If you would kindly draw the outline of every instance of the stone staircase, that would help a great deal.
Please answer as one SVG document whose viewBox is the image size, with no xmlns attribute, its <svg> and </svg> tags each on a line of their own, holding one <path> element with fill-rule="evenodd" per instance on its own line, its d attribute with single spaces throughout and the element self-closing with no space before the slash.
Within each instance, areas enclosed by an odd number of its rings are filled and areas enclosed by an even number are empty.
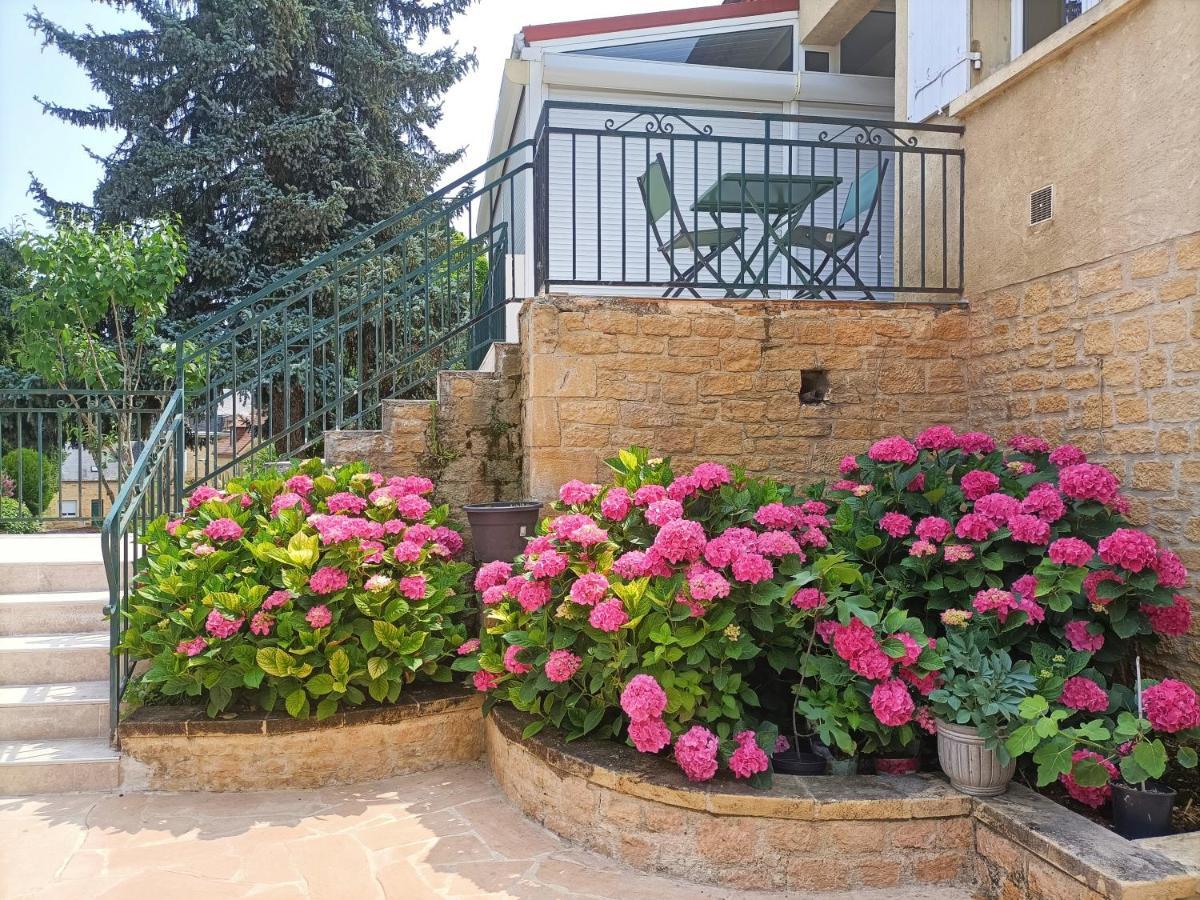
<svg viewBox="0 0 1200 900">
<path fill-rule="evenodd" d="M 107 583 L 102 563 L 99 535 L 48 535 L 0 536 L 0 796 L 116 789 L 119 775 L 119 753 L 108 744 L 108 629 L 101 612 L 107 600 Z"/>
</svg>

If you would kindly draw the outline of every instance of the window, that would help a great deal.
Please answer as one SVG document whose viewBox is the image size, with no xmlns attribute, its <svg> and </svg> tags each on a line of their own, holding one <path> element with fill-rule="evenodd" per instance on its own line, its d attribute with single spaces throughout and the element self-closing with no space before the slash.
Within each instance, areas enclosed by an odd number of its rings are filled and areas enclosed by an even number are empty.
<svg viewBox="0 0 1200 900">
<path fill-rule="evenodd" d="M 1014 35 L 1013 52 L 1014 57 L 1029 49 L 1078 17 L 1097 4 L 1100 0 L 1013 0 L 1012 26 Z"/>
<path fill-rule="evenodd" d="M 804 56 L 804 70 L 810 72 L 830 72 L 830 53 L 821 51 L 805 51 Z"/>
<path fill-rule="evenodd" d="M 698 65 L 786 72 L 793 71 L 793 30 L 791 26 L 773 27 L 697 36 L 569 51 L 576 54 L 615 58 L 680 63 Z"/>
<path fill-rule="evenodd" d="M 841 41 L 841 73 L 884 77 L 895 77 L 895 13 L 872 10 Z"/>
<path fill-rule="evenodd" d="M 73 518 L 78 516 L 78 501 L 74 500 L 62 500 L 60 503 L 60 516 L 64 518 Z"/>
</svg>

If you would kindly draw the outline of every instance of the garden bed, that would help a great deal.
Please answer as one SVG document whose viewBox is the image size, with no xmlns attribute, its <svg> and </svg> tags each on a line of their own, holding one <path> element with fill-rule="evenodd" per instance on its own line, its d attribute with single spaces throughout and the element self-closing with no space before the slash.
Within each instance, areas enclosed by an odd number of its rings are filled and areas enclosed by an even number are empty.
<svg viewBox="0 0 1200 900">
<path fill-rule="evenodd" d="M 138 709 L 119 725 L 117 735 L 122 749 L 121 782 L 124 789 L 234 791 L 316 787 L 384 778 L 479 759 L 484 745 L 479 695 L 452 684 L 415 684 L 406 689 L 393 705 L 344 709 L 324 720 L 293 718 L 285 714 L 250 712 L 227 718 L 208 718 L 202 707 L 154 706 Z"/>
</svg>

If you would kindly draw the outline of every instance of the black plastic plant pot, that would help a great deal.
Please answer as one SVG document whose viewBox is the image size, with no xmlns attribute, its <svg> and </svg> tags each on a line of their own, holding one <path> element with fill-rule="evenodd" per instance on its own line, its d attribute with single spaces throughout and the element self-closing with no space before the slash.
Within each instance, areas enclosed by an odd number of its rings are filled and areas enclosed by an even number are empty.
<svg viewBox="0 0 1200 900">
<path fill-rule="evenodd" d="M 791 748 L 773 756 L 771 761 L 773 770 L 776 774 L 800 775 L 827 775 L 828 760 L 819 754 Z"/>
<path fill-rule="evenodd" d="M 1176 790 L 1155 781 L 1146 781 L 1144 791 L 1125 784 L 1114 784 L 1112 790 L 1112 813 L 1114 827 L 1118 834 L 1130 840 L 1162 836 L 1171 833 L 1171 815 L 1176 796 Z"/>
<path fill-rule="evenodd" d="M 466 513 L 471 531 L 475 560 L 481 564 L 499 560 L 510 561 L 523 553 L 528 539 L 534 535 L 542 505 L 539 500 L 505 501 L 467 505 L 463 507 Z"/>
</svg>

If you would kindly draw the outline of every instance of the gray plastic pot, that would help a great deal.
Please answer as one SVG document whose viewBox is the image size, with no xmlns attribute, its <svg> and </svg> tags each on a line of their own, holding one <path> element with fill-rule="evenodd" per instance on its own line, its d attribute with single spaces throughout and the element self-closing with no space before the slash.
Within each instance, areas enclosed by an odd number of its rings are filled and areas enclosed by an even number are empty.
<svg viewBox="0 0 1200 900">
<path fill-rule="evenodd" d="M 471 531 L 475 560 L 481 564 L 499 560 L 510 561 L 523 553 L 528 539 L 534 535 L 542 503 L 535 500 L 521 501 L 505 501 L 467 505 L 463 507 L 466 513 Z"/>
<path fill-rule="evenodd" d="M 996 752 L 987 747 L 975 727 L 948 723 L 938 719 L 937 724 L 937 741 L 939 764 L 957 790 L 972 796 L 996 796 L 1005 793 L 1015 773 L 1016 759 L 1002 765 Z"/>
</svg>

